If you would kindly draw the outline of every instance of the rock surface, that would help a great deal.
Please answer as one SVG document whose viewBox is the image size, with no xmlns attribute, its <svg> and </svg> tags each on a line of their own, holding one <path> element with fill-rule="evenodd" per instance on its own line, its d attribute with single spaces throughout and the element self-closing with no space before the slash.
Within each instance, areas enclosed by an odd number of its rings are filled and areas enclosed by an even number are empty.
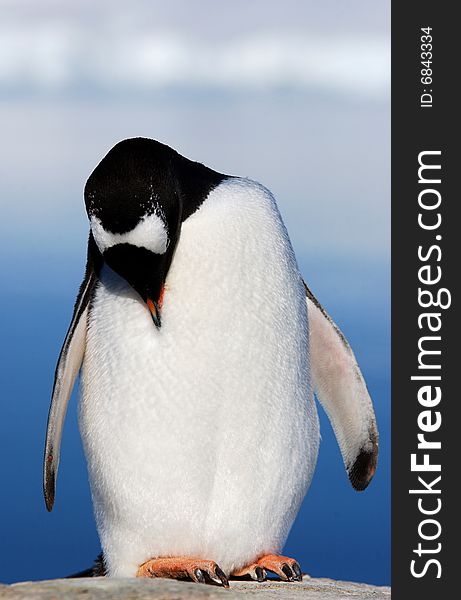
<svg viewBox="0 0 461 600">
<path fill-rule="evenodd" d="M 338 600 L 350 598 L 359 599 L 390 600 L 391 592 L 390 587 L 378 587 L 364 584 L 312 578 L 305 576 L 302 583 L 284 583 L 277 581 L 268 581 L 263 583 L 236 581 L 231 581 L 229 590 L 214 586 L 161 579 L 118 579 L 100 578 L 78 579 L 62 579 L 47 581 L 17 583 L 12 585 L 0 585 L 0 599 L 17 600 L 21 599 L 74 600 L 118 600 L 190 600 L 221 599 L 234 600 L 247 599 L 266 600 L 285 599 Z"/>
</svg>

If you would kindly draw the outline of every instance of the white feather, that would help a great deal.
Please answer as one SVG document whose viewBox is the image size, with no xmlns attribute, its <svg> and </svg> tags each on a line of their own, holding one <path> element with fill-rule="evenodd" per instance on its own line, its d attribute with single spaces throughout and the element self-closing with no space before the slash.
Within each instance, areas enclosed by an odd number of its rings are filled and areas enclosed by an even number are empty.
<svg viewBox="0 0 461 600">
<path fill-rule="evenodd" d="M 103 269 L 90 314 L 82 376 L 82 396 L 80 404 L 80 427 L 86 454 L 97 524 L 109 573 L 114 576 L 133 576 L 141 563 L 155 556 L 194 556 L 215 560 L 227 573 L 246 564 L 265 552 L 280 552 L 310 482 L 315 467 L 319 441 L 318 420 L 309 376 L 308 329 L 305 293 L 292 248 L 272 196 L 265 188 L 249 180 L 231 179 L 214 189 L 199 210 L 183 223 L 180 240 L 166 281 L 161 330 L 153 326 L 149 312 L 134 291 L 108 268 Z"/>
<path fill-rule="evenodd" d="M 90 220 L 91 228 L 95 241 L 101 253 L 114 245 L 126 243 L 139 247 L 143 247 L 157 254 L 163 254 L 166 250 L 168 246 L 168 238 L 166 226 L 162 218 L 158 215 L 154 213 L 144 216 L 141 220 L 131 231 L 121 234 L 112 232 L 105 230 L 100 220 L 93 215 Z"/>
</svg>

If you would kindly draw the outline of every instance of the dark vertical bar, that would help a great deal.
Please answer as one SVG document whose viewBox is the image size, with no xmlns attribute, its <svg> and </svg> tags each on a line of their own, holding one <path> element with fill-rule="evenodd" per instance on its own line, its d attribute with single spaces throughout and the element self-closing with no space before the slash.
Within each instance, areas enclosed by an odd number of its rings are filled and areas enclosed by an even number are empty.
<svg viewBox="0 0 461 600">
<path fill-rule="evenodd" d="M 448 598 L 455 594 L 455 566 L 459 562 L 458 538 L 461 500 L 459 476 L 461 459 L 458 408 L 461 401 L 458 380 L 461 373 L 459 339 L 461 332 L 461 317 L 459 310 L 460 248 L 459 219 L 461 196 L 456 184 L 459 172 L 460 146 L 458 141 L 461 119 L 455 90 L 459 88 L 459 52 L 460 26 L 455 16 L 456 3 L 419 1 L 403 2 L 395 0 L 392 6 L 392 328 L 392 425 L 393 447 L 392 508 L 393 518 L 392 595 L 395 600 Z M 420 48 L 430 38 L 420 39 L 425 35 L 431 35 L 431 56 L 420 54 L 429 47 Z M 422 469 L 425 459 L 432 470 L 411 470 L 411 454 L 415 455 L 415 469 Z M 418 174 L 418 158 L 429 167 Z M 427 442 L 440 443 L 442 447 L 417 447 Z M 420 81 L 430 73 L 425 68 L 431 68 L 431 80 Z M 418 296 L 422 289 L 433 294 L 433 306 L 428 292 Z M 423 59 L 431 59 L 431 65 L 422 65 Z M 446 308 L 436 306 L 437 297 Z M 432 28 L 427 34 L 421 28 Z"/>
</svg>

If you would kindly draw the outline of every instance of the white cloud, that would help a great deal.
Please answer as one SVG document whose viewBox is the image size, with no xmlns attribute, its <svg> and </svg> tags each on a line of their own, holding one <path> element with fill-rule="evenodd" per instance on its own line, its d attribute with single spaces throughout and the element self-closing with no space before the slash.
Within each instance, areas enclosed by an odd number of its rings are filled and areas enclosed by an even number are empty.
<svg viewBox="0 0 461 600">
<path fill-rule="evenodd" d="M 387 93 L 390 79 L 389 41 L 386 35 L 310 35 L 286 31 L 264 31 L 227 36 L 222 39 L 194 37 L 188 32 L 163 29 L 130 27 L 116 18 L 100 29 L 78 20 L 66 19 L 56 20 L 48 19 L 24 22 L 13 20 L 0 24 L 0 90 L 15 91 L 22 90 L 43 92 L 84 90 L 88 91 L 134 93 L 179 87 L 230 91 L 284 88 L 303 90 L 318 90 L 358 96 L 377 97 Z"/>
</svg>

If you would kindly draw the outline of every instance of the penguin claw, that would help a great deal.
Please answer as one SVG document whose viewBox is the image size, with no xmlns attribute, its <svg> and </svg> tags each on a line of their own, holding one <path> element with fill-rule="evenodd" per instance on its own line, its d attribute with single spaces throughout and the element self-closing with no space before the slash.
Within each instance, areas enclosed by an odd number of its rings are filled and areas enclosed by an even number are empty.
<svg viewBox="0 0 461 600">
<path fill-rule="evenodd" d="M 292 566 L 293 572 L 294 570 L 295 575 L 294 579 L 298 581 L 302 581 L 302 573 L 299 564 L 296 562 L 294 562 Z"/>
<path fill-rule="evenodd" d="M 267 578 L 267 574 L 264 568 L 257 566 L 251 575 L 253 579 L 259 582 L 264 582 Z"/>
<path fill-rule="evenodd" d="M 204 583 L 206 582 L 205 577 L 201 569 L 197 568 L 198 569 L 195 569 L 193 573 L 194 575 L 193 580 L 198 583 Z"/>
<path fill-rule="evenodd" d="M 287 580 L 289 581 L 293 581 L 294 575 L 293 571 L 289 565 L 285 564 L 284 563 L 281 567 L 281 569 L 285 575 Z"/>
<path fill-rule="evenodd" d="M 216 564 L 215 571 L 215 576 L 217 576 L 220 582 L 223 586 L 224 587 L 228 588 L 229 586 L 229 582 L 227 577 L 220 567 Z"/>
</svg>

